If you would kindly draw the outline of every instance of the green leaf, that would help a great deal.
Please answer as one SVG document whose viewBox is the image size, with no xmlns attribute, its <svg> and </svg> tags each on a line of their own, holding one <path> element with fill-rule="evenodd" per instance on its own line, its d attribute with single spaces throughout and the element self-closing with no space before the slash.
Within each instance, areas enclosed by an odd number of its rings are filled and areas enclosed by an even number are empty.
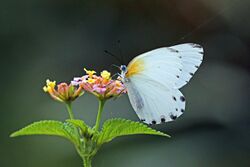
<svg viewBox="0 0 250 167">
<path fill-rule="evenodd" d="M 63 137 L 69 140 L 75 144 L 79 143 L 78 142 L 78 139 L 77 134 L 78 136 L 76 129 L 73 125 L 69 123 L 65 123 L 58 121 L 48 120 L 43 121 L 35 122 L 13 133 L 9 136 L 12 137 L 22 136 L 29 135 L 50 135 Z"/>
<path fill-rule="evenodd" d="M 104 123 L 103 128 L 100 134 L 99 138 L 98 143 L 102 144 L 110 141 L 116 137 L 128 135 L 142 134 L 157 135 L 168 137 L 170 137 L 170 136 L 161 132 L 155 130 L 142 123 L 132 121 L 123 119 L 111 119 L 109 120 L 108 120 Z"/>
<path fill-rule="evenodd" d="M 84 121 L 76 119 L 70 119 L 65 121 L 69 122 L 77 127 L 78 127 L 84 132 L 86 132 L 88 130 L 89 126 L 87 124 L 86 125 Z"/>
<path fill-rule="evenodd" d="M 93 137 L 94 132 L 95 133 L 92 129 L 92 128 L 87 125 L 87 123 L 86 125 L 84 121 L 76 119 L 68 119 L 70 120 L 65 120 L 68 122 L 72 124 L 76 127 L 80 128 L 81 132 L 80 130 L 80 134 L 87 138 L 89 138 Z"/>
</svg>

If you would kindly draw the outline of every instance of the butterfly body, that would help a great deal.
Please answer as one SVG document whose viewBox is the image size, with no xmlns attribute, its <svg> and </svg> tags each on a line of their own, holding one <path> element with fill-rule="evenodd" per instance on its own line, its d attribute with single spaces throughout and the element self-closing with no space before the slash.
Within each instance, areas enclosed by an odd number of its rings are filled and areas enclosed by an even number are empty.
<svg viewBox="0 0 250 167">
<path fill-rule="evenodd" d="M 142 121 L 148 124 L 157 124 L 172 121 L 182 115 L 185 110 L 185 98 L 179 90 L 182 87 L 188 82 L 201 64 L 203 57 L 203 50 L 201 46 L 196 44 L 182 44 L 177 46 L 159 48 L 140 55 L 136 57 L 130 62 L 128 66 L 122 65 L 120 68 L 122 81 L 126 86 L 130 102 L 136 113 Z"/>
</svg>

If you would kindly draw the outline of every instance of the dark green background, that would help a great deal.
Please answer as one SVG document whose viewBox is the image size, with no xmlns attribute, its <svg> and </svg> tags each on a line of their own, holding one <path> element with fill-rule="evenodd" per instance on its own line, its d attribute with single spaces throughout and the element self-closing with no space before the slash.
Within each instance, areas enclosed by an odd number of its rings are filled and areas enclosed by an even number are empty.
<svg viewBox="0 0 250 167">
<path fill-rule="evenodd" d="M 204 61 L 200 68 L 189 84 L 182 89 L 187 99 L 187 108 L 185 114 L 177 121 L 153 127 L 170 134 L 173 138 L 169 139 L 153 136 L 131 136 L 117 139 L 103 147 L 94 159 L 93 166 L 98 167 L 209 167 L 250 167 L 250 106 L 249 102 L 250 68 L 249 62 L 250 40 L 250 0 L 150 0 L 89 1 L 79 0 L 29 0 L 25 1 L 13 0 L 1 0 L 0 5 L 0 18 L 1 94 L 0 98 L 1 108 L 0 167 L 80 167 L 82 162 L 69 142 L 63 139 L 55 137 L 38 136 L 14 138 L 9 138 L 10 133 L 34 121 L 46 119 L 64 120 L 68 117 L 63 105 L 52 100 L 41 90 L 47 78 L 60 82 L 69 81 L 75 76 L 83 75 L 83 67 L 99 70 L 106 69 L 116 71 L 110 65 L 119 63 L 113 58 L 104 54 L 103 50 L 106 49 L 121 57 L 117 40 L 121 41 L 120 46 L 125 63 L 129 62 L 132 58 L 139 54 L 158 47 L 175 45 L 179 43 L 194 42 L 203 45 L 205 50 Z M 138 120 L 128 101 L 127 95 L 113 101 L 109 101 L 105 107 L 103 120 L 113 117 L 119 117 Z M 85 95 L 74 103 L 75 116 L 82 119 L 90 125 L 94 124 L 97 107 L 97 100 L 90 95 Z"/>
</svg>

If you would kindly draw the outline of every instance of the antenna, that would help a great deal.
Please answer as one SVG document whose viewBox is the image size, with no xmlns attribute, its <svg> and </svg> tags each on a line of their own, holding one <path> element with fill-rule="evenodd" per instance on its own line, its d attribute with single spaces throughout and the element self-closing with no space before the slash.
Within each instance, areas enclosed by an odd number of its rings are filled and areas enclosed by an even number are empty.
<svg viewBox="0 0 250 167">
<path fill-rule="evenodd" d="M 120 57 L 121 55 L 121 61 L 123 65 L 124 63 L 123 54 L 122 53 L 121 46 L 121 42 L 122 41 L 118 40 L 117 43 L 119 51 Z"/>
<path fill-rule="evenodd" d="M 118 57 L 116 56 L 112 53 L 106 50 L 104 50 L 105 53 L 110 56 L 114 58 L 121 64 L 122 64 L 122 60 Z"/>
<path fill-rule="evenodd" d="M 117 65 L 113 64 L 111 66 L 115 67 L 119 69 L 121 68 Z"/>
</svg>

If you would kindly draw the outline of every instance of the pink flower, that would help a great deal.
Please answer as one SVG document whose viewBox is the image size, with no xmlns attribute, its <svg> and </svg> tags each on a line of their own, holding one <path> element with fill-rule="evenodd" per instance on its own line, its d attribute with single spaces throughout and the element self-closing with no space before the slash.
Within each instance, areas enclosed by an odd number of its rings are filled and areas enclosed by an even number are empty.
<svg viewBox="0 0 250 167">
<path fill-rule="evenodd" d="M 101 72 L 101 76 L 97 76 L 95 71 L 91 70 L 86 70 L 85 68 L 85 70 L 87 74 L 82 77 L 75 77 L 71 83 L 73 85 L 77 85 L 80 87 L 82 87 L 82 89 L 93 94 L 99 98 L 102 99 L 108 99 L 114 97 L 116 97 L 126 92 L 125 86 L 123 84 L 120 80 L 114 80 L 110 78 L 111 74 L 107 71 L 105 70 Z"/>
<path fill-rule="evenodd" d="M 82 88 L 78 86 L 79 87 L 77 87 L 72 84 L 68 85 L 67 83 L 61 83 L 57 85 L 56 86 L 56 81 L 50 82 L 52 81 L 48 80 L 46 82 L 46 86 L 43 87 L 44 92 L 45 92 L 49 93 L 52 98 L 58 101 L 63 102 L 69 102 L 74 100 L 78 97 L 82 95 L 84 93 Z"/>
</svg>

